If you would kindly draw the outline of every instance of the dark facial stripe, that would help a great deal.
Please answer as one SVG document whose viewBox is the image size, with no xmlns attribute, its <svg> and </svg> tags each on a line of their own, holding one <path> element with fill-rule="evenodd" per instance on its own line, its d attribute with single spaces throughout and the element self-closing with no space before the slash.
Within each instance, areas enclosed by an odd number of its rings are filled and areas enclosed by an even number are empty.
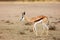
<svg viewBox="0 0 60 40">
<path fill-rule="evenodd" d="M 33 21 L 36 22 L 42 20 L 44 18 L 40 18 L 40 19 Z"/>
</svg>

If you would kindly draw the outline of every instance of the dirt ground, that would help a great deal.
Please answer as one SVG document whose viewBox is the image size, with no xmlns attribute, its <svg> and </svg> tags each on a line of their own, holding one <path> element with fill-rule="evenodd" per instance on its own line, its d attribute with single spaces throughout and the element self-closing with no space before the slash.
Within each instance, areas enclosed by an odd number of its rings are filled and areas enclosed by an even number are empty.
<svg viewBox="0 0 60 40">
<path fill-rule="evenodd" d="M 36 4 L 0 4 L 0 40 L 60 40 L 60 3 L 38 3 Z M 40 36 L 38 37 L 37 38 L 32 30 L 33 25 L 22 25 L 22 21 L 21 23 L 20 20 L 22 12 L 26 11 L 24 12 L 26 12 L 26 16 L 30 17 L 29 18 L 40 15 L 44 15 L 48 17 L 50 24 L 51 25 L 55 26 L 57 28 L 54 30 L 49 30 L 49 36 L 45 36 L 41 37 Z"/>
</svg>

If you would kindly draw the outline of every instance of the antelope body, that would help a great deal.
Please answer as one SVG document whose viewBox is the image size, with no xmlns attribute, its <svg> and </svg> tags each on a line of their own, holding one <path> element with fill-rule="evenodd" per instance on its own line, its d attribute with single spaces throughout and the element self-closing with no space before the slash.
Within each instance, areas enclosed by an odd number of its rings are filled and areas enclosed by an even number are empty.
<svg viewBox="0 0 60 40">
<path fill-rule="evenodd" d="M 22 18 L 19 20 L 22 21 L 23 20 L 24 22 L 24 20 L 28 22 L 29 23 L 33 24 L 34 25 L 33 30 L 35 33 L 37 37 L 38 35 L 37 31 L 36 26 L 37 28 L 36 24 L 41 23 L 43 25 L 43 29 L 46 28 L 47 29 L 46 33 L 48 36 L 48 29 L 49 31 L 48 22 L 48 18 L 46 16 L 40 15 L 42 16 L 37 16 L 30 19 L 25 16 L 25 12 L 22 13 Z M 42 31 L 42 33 L 43 33 L 43 32 Z"/>
</svg>

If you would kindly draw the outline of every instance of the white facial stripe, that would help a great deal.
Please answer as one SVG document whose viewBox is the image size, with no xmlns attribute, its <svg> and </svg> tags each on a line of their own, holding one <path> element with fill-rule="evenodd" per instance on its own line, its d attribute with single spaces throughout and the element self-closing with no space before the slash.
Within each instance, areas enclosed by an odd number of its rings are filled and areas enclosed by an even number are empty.
<svg viewBox="0 0 60 40">
<path fill-rule="evenodd" d="M 23 22 L 24 18 L 24 16 L 22 20 Z"/>
<path fill-rule="evenodd" d="M 24 17 L 21 17 L 20 21 L 23 21 L 24 19 Z"/>
</svg>

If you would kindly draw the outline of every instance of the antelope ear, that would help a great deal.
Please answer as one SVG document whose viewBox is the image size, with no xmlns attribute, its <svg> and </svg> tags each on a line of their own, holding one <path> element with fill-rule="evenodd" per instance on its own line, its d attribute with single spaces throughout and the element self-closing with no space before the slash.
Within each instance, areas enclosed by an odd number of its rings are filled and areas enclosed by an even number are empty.
<svg viewBox="0 0 60 40">
<path fill-rule="evenodd" d="M 25 12 L 23 12 L 23 15 L 25 15 Z"/>
</svg>

